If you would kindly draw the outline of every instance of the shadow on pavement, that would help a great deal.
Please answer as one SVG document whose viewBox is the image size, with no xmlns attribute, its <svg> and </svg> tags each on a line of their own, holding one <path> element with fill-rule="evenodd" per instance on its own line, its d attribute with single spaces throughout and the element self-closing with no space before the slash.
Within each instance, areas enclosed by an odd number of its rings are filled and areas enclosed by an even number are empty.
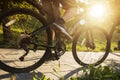
<svg viewBox="0 0 120 80">
<path fill-rule="evenodd" d="M 65 75 L 61 78 L 58 80 L 62 80 L 63 77 L 65 80 L 76 74 L 82 70 L 83 70 L 83 67 L 79 67 L 81 68 L 77 68 L 74 70 Z"/>
<path fill-rule="evenodd" d="M 15 78 L 17 78 L 14 80 L 32 80 L 33 79 L 33 75 L 36 75 L 40 77 L 44 76 L 43 75 L 43 74 L 39 72 L 37 74 L 36 72 L 33 74 L 32 72 L 30 73 L 25 73 L 13 74 L 9 74 L 11 73 L 0 75 L 0 80 L 1 80 L 5 79 L 6 80 L 6 79 L 11 80 L 11 79 L 15 74 Z"/>
<path fill-rule="evenodd" d="M 112 53 L 114 55 L 120 57 L 120 54 Z"/>
<path fill-rule="evenodd" d="M 11 77 L 10 76 L 10 74 L 3 74 L 5 75 L 0 75 L 0 79 L 3 79 Z"/>
<path fill-rule="evenodd" d="M 115 69 L 120 69 L 120 61 L 111 59 L 106 60 L 110 62 L 108 63 L 106 62 L 107 65 Z"/>
<path fill-rule="evenodd" d="M 59 79 L 60 80 L 64 80 L 61 78 L 64 78 L 66 80 L 72 76 L 76 74 L 78 74 L 79 77 L 79 74 L 78 73 L 83 70 L 83 67 L 79 67 L 81 68 L 78 68 L 70 72 Z M 103 62 L 107 64 L 107 65 L 112 67 L 112 68 L 120 70 L 120 62 L 119 62 L 115 60 L 110 59 L 106 61 L 110 61 L 110 63 L 109 64 L 105 62 Z M 98 66 L 99 66 L 99 65 L 98 64 Z"/>
</svg>

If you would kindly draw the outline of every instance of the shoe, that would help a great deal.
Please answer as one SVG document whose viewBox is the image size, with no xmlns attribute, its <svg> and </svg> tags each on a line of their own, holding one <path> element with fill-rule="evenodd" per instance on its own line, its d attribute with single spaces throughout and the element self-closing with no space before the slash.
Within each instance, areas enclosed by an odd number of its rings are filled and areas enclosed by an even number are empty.
<svg viewBox="0 0 120 80">
<path fill-rule="evenodd" d="M 66 29 L 56 23 L 54 21 L 53 25 L 55 25 L 55 26 L 59 31 L 60 29 L 60 33 L 61 31 L 67 38 L 68 39 L 72 40 L 72 36 L 65 30 Z"/>
</svg>

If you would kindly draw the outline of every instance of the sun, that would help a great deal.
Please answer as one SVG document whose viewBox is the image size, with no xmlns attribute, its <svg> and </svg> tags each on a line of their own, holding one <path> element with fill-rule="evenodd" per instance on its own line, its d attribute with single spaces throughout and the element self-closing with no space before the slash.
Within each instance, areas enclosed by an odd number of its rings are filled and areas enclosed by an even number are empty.
<svg viewBox="0 0 120 80">
<path fill-rule="evenodd" d="M 105 13 L 106 9 L 105 11 L 105 6 L 102 4 L 96 4 L 92 6 L 91 6 L 89 10 L 89 14 L 92 18 L 93 17 L 97 18 L 104 17 Z"/>
</svg>

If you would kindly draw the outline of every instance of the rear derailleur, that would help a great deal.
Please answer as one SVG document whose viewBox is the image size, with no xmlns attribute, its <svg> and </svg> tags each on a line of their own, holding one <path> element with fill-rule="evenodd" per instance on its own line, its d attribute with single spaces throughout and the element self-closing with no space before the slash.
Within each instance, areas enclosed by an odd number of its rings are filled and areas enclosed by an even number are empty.
<svg viewBox="0 0 120 80">
<path fill-rule="evenodd" d="M 21 33 L 17 40 L 17 43 L 20 49 L 21 47 L 25 52 L 19 59 L 20 61 L 24 61 L 24 57 L 27 56 L 27 55 L 31 49 L 32 50 L 35 52 L 37 49 L 37 45 L 31 43 L 31 38 L 29 34 L 23 33 L 22 35 Z M 33 48 L 28 47 L 32 44 L 33 46 Z"/>
</svg>

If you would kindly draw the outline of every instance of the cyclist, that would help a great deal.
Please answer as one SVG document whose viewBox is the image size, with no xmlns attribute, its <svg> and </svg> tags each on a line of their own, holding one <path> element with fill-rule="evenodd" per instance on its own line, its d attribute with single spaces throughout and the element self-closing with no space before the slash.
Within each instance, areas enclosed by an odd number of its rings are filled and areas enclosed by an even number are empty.
<svg viewBox="0 0 120 80">
<path fill-rule="evenodd" d="M 48 23 L 56 22 L 57 24 L 62 25 L 62 28 L 64 23 L 69 21 L 71 18 L 77 14 L 77 1 L 75 0 L 41 0 L 43 7 L 47 14 L 47 19 Z M 65 10 L 64 15 L 61 15 L 60 12 L 60 8 L 64 9 Z M 52 30 L 53 40 L 54 38 L 54 31 Z M 66 34 L 67 34 L 69 33 L 63 32 Z M 60 34 L 56 35 L 59 36 L 59 35 Z"/>
<path fill-rule="evenodd" d="M 68 21 L 74 16 L 77 14 L 77 4 L 76 0 L 41 0 L 42 4 L 43 7 L 47 14 L 47 19 L 48 23 L 52 23 L 55 22 L 56 24 L 55 26 L 58 25 L 60 26 L 58 26 L 59 28 L 64 27 L 63 24 Z M 61 37 L 60 39 L 61 34 L 55 34 L 56 30 L 56 26 L 55 28 L 54 25 L 53 24 L 53 28 L 51 25 L 52 29 L 51 27 L 52 33 L 52 38 L 54 41 L 54 37 L 57 36 L 58 43 L 57 44 L 57 54 L 53 55 L 50 54 L 50 56 L 52 56 L 51 60 L 52 58 L 52 61 L 55 57 L 55 59 L 59 59 L 62 54 L 63 56 L 64 52 L 64 51 L 61 46 L 62 46 L 61 41 Z M 65 33 L 63 34 L 68 36 L 67 37 L 71 39 L 71 37 L 64 28 L 63 29 L 62 33 Z M 60 14 L 60 8 L 64 9 L 65 11 L 63 15 Z M 54 31 L 53 29 L 54 28 Z"/>
</svg>

